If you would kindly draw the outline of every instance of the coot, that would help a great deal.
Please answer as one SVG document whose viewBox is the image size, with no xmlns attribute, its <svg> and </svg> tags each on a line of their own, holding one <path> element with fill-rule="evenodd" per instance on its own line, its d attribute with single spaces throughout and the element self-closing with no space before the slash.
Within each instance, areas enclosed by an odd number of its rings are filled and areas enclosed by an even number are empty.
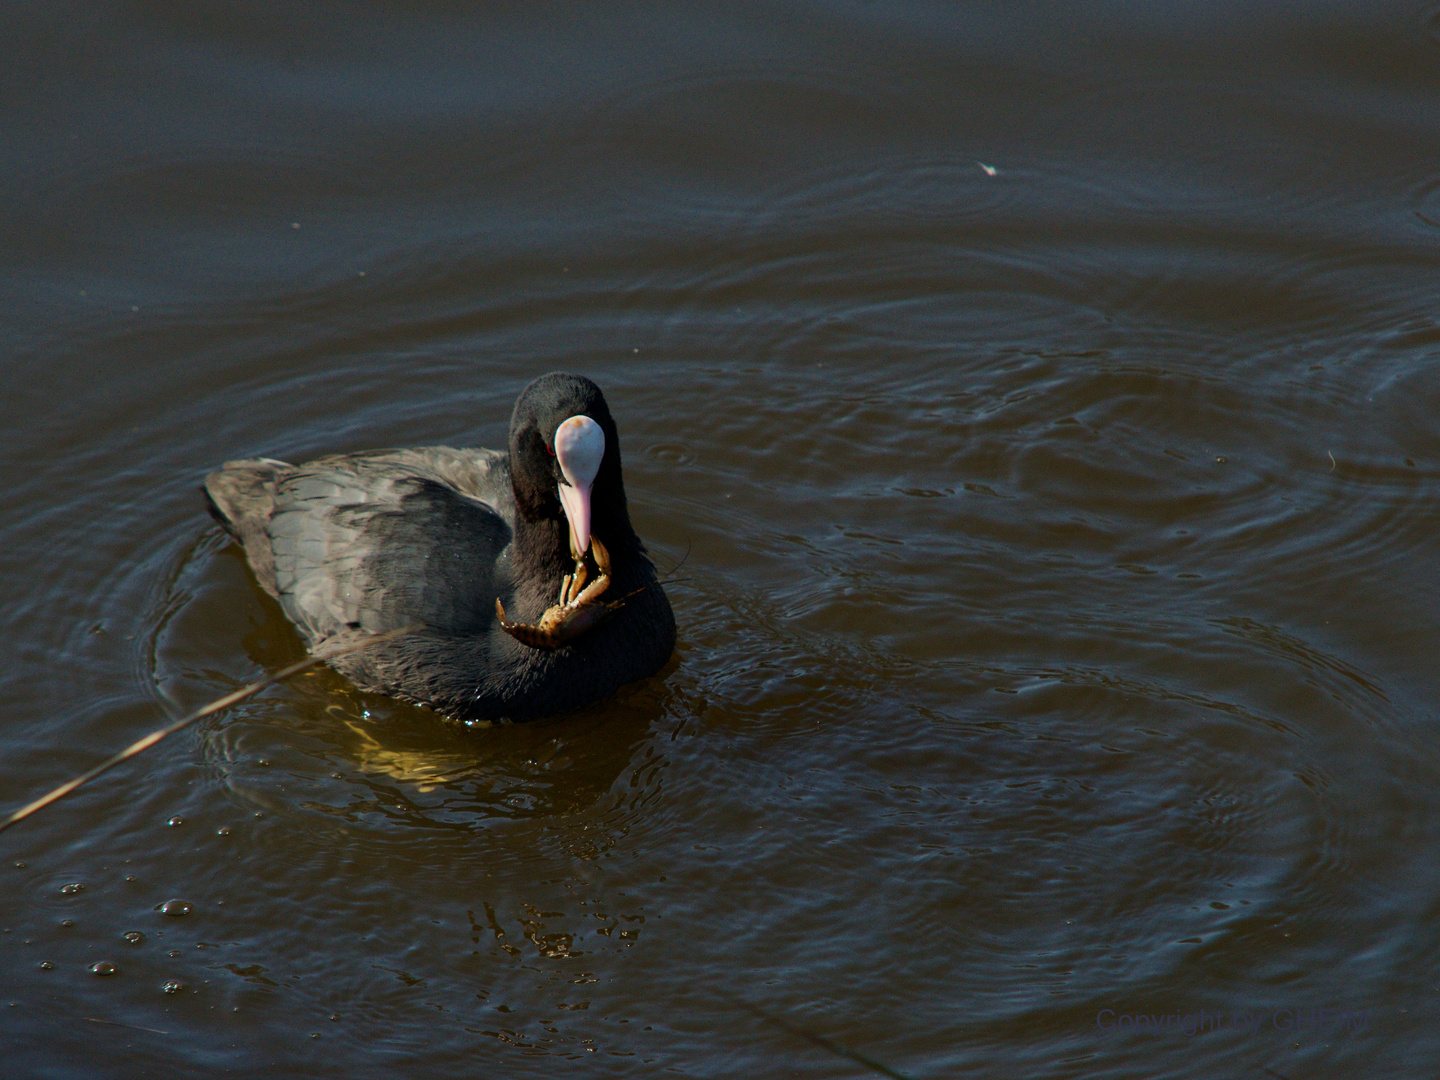
<svg viewBox="0 0 1440 1080">
<path fill-rule="evenodd" d="M 438 447 L 373 451 L 321 458 L 298 466 L 271 459 L 232 461 L 207 477 L 204 488 L 212 512 L 241 546 L 260 586 L 277 599 L 312 651 L 410 625 L 420 628 L 390 643 L 348 654 L 331 662 L 359 688 L 391 695 L 464 720 L 527 719 L 592 702 L 663 667 L 674 649 L 675 625 L 671 607 L 628 516 L 616 427 L 599 386 L 581 376 L 552 372 L 526 386 L 512 411 L 508 451 Z"/>
</svg>

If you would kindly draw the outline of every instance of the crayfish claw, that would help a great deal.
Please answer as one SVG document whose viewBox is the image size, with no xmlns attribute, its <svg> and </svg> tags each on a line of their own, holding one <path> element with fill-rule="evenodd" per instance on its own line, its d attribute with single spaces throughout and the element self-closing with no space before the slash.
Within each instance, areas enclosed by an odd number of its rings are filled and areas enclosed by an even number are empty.
<svg viewBox="0 0 1440 1080">
<path fill-rule="evenodd" d="M 596 602 L 610 585 L 610 558 L 603 544 L 592 535 L 591 546 L 598 574 L 593 580 L 588 580 L 588 571 L 582 559 L 577 559 L 575 573 L 564 575 L 558 602 L 546 610 L 536 624 L 515 623 L 508 620 L 501 599 L 496 598 L 496 614 L 501 629 L 522 643 L 534 649 L 553 650 L 561 647 L 599 623 L 618 605 L 612 605 Z"/>
<path fill-rule="evenodd" d="M 583 561 L 576 563 L 575 572 L 569 576 L 569 587 L 565 597 L 565 603 L 572 606 L 576 603 L 576 599 L 580 594 L 585 583 L 588 578 L 588 572 Z"/>
</svg>

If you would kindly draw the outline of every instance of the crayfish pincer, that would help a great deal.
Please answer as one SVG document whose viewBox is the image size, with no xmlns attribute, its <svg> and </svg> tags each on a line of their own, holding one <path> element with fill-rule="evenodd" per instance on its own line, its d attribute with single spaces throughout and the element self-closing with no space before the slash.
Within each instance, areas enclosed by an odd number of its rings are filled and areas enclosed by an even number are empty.
<svg viewBox="0 0 1440 1080">
<path fill-rule="evenodd" d="M 610 563 L 608 552 L 598 538 L 591 535 L 590 542 L 598 576 L 588 581 L 588 571 L 583 555 L 577 555 L 574 572 L 564 576 L 558 601 L 544 612 L 536 624 L 509 622 L 500 599 L 496 598 L 496 612 L 501 628 L 523 644 L 535 649 L 552 650 L 559 648 L 593 627 L 611 613 L 611 606 L 598 601 L 610 585 Z"/>
</svg>

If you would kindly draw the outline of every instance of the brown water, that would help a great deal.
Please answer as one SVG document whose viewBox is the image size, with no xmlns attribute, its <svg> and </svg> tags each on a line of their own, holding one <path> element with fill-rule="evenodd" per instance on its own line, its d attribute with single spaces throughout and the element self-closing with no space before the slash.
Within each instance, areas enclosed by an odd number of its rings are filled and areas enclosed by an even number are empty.
<svg viewBox="0 0 1440 1080">
<path fill-rule="evenodd" d="M 1431 1077 L 1440 1054 L 1440 664 L 1440 310 L 1440 9 L 1433 3 L 876 3 L 782 5 L 10 4 L 0 69 L 0 453 L 7 477 L 0 517 L 0 810 L 30 800 L 156 725 L 301 656 L 298 639 L 203 512 L 196 485 L 223 459 L 440 443 L 499 446 L 519 387 L 555 367 L 599 380 L 620 423 L 633 516 L 671 584 L 681 643 L 667 672 L 577 716 L 468 733 L 317 671 L 208 721 L 0 837 L 0 1036 L 6 1076 L 849 1077 L 867 1070 L 747 1011 L 746 1004 L 914 1077 Z"/>
</svg>

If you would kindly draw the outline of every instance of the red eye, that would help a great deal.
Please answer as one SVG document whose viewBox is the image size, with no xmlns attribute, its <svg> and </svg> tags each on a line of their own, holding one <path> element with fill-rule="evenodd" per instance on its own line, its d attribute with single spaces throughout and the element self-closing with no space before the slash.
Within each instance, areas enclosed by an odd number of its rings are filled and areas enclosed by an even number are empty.
<svg viewBox="0 0 1440 1080">
<path fill-rule="evenodd" d="M 552 446 L 546 444 L 545 448 L 548 455 L 554 457 L 555 455 L 555 451 Z"/>
</svg>

